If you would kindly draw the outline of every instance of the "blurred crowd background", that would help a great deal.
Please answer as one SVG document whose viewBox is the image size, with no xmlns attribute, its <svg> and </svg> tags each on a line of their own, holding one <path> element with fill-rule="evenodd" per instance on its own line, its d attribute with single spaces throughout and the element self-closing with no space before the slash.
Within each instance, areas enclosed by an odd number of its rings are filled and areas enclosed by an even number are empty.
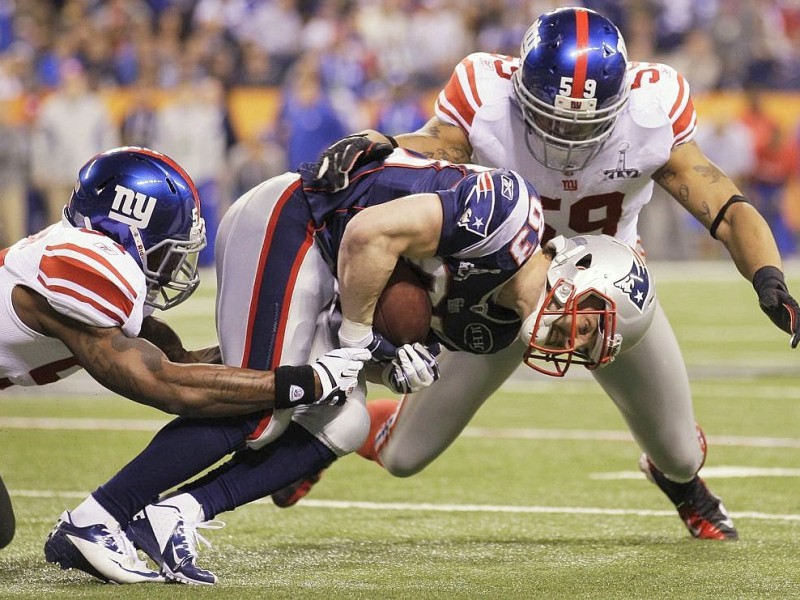
<svg viewBox="0 0 800 600">
<path fill-rule="evenodd" d="M 212 243 L 218 218 L 232 200 L 255 184 L 313 158 L 333 140 L 369 126 L 390 134 L 416 130 L 431 116 L 435 96 L 461 58 L 477 50 L 517 55 L 523 33 L 538 15 L 557 6 L 582 5 L 602 12 L 620 26 L 632 60 L 664 62 L 678 69 L 690 83 L 701 120 L 698 141 L 709 156 L 736 179 L 770 222 L 785 258 L 796 254 L 800 227 L 800 157 L 800 0 L 607 0 L 562 2 L 527 0 L 0 0 L 0 248 L 58 219 L 80 166 L 98 151 L 122 144 L 145 145 L 169 154 L 185 167 L 199 188 Z M 672 202 L 657 198 L 645 211 L 641 231 L 650 256 L 669 259 L 718 258 L 721 249 Z M 206 265 L 212 262 L 213 242 L 201 258 Z"/>
</svg>

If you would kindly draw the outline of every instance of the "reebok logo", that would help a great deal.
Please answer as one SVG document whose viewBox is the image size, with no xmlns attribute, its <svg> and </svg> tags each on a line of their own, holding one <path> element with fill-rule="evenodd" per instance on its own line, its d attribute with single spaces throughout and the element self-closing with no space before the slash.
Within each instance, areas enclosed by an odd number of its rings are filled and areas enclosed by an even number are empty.
<svg viewBox="0 0 800 600">
<path fill-rule="evenodd" d="M 130 226 L 142 229 L 148 226 L 154 210 L 156 202 L 156 198 L 148 196 L 140 192 L 135 191 L 120 185 L 116 185 L 115 190 L 115 195 L 109 217 Z"/>
<path fill-rule="evenodd" d="M 300 401 L 304 397 L 304 393 L 303 389 L 299 386 L 292 384 L 289 389 L 289 393 L 290 401 L 294 403 Z"/>
</svg>

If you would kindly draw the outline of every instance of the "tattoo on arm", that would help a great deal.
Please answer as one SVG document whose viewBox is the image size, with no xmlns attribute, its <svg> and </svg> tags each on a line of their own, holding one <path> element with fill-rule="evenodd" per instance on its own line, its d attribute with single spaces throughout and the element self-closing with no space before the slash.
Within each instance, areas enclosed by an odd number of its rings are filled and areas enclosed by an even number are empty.
<svg viewBox="0 0 800 600">
<path fill-rule="evenodd" d="M 667 190 L 670 190 L 670 185 L 676 179 L 676 174 L 674 170 L 664 166 L 656 171 L 653 175 L 653 177 L 656 182 Z"/>
<path fill-rule="evenodd" d="M 725 176 L 723 172 L 719 168 L 714 165 L 709 163 L 710 164 L 698 165 L 694 166 L 693 170 L 705 178 L 709 179 L 711 183 L 717 183 L 722 180 Z"/>
<path fill-rule="evenodd" d="M 430 153 L 429 158 L 455 163 L 465 163 L 469 161 L 469 156 L 462 149 L 455 147 L 448 148 L 439 148 L 436 153 Z"/>
<path fill-rule="evenodd" d="M 448 147 L 444 146 L 445 141 L 441 127 L 437 125 L 433 125 L 424 130 L 425 136 L 439 141 L 443 144 L 431 151 L 427 151 L 422 152 L 427 158 L 455 163 L 467 163 L 470 159 L 470 155 L 461 147 L 452 145 Z"/>
<path fill-rule="evenodd" d="M 152 316 L 144 318 L 139 336 L 155 345 L 164 352 L 171 361 L 176 362 L 187 362 L 187 352 L 184 348 L 181 340 L 177 333 L 168 325 L 164 322 Z"/>
<path fill-rule="evenodd" d="M 80 364 L 99 382 L 113 391 L 129 398 L 138 400 L 145 392 L 142 386 L 144 372 L 156 373 L 163 370 L 165 355 L 156 347 L 144 339 L 127 337 L 121 330 L 105 330 L 104 335 L 79 335 L 72 338 L 70 347 Z"/>
</svg>

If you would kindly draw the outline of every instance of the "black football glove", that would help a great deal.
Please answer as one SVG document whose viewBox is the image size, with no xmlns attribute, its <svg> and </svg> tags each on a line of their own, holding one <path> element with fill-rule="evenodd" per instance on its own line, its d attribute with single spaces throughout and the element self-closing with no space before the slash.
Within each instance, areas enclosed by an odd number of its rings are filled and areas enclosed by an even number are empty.
<svg viewBox="0 0 800 600">
<path fill-rule="evenodd" d="M 753 277 L 753 286 L 758 295 L 760 307 L 773 323 L 791 336 L 790 341 L 791 348 L 795 348 L 800 340 L 800 307 L 796 301 L 789 293 L 785 282 L 784 275 L 779 269 L 773 266 L 766 266 L 759 269 Z"/>
<path fill-rule="evenodd" d="M 311 169 L 312 180 L 308 181 L 304 180 L 304 184 L 316 191 L 337 192 L 349 186 L 349 176 L 352 171 L 369 162 L 380 160 L 391 154 L 394 148 L 391 144 L 371 141 L 364 135 L 351 135 L 336 142 L 325 150 Z"/>
</svg>

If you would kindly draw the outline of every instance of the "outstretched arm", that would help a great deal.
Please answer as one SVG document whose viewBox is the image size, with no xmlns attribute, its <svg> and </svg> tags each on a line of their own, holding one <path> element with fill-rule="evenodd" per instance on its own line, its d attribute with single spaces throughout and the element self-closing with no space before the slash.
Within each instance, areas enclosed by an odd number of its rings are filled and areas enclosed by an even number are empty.
<svg viewBox="0 0 800 600">
<path fill-rule="evenodd" d="M 434 116 L 421 128 L 415 132 L 394 136 L 398 146 L 418 152 L 436 160 L 443 160 L 455 163 L 471 163 L 472 148 L 467 135 L 460 127 L 446 123 Z"/>
<path fill-rule="evenodd" d="M 788 291 L 782 270 L 782 261 L 770 228 L 762 216 L 743 196 L 731 179 L 703 154 L 695 142 L 690 142 L 674 148 L 667 164 L 654 174 L 654 180 L 663 187 L 719 240 L 724 244 L 740 273 L 752 283 L 758 295 L 760 307 L 773 323 L 791 336 L 790 343 L 793 349 L 800 341 L 800 307 Z"/>
<path fill-rule="evenodd" d="M 364 130 L 341 139 L 324 150 L 311 168 L 303 173 L 304 186 L 315 191 L 337 192 L 349 186 L 350 173 L 359 167 L 369 162 L 382 160 L 392 152 L 393 148 L 399 146 L 419 153 L 436 160 L 444 160 L 455 163 L 468 163 L 472 150 L 466 135 L 460 128 L 445 123 L 434 117 L 422 128 L 415 132 L 399 135 L 393 138 L 374 130 Z"/>
<path fill-rule="evenodd" d="M 14 309 L 23 321 L 35 331 L 62 341 L 92 377 L 109 389 L 132 400 L 170 413 L 193 417 L 212 417 L 238 415 L 278 408 L 290 408 L 299 404 L 340 404 L 354 387 L 361 360 L 369 358 L 348 355 L 343 357 L 327 355 L 318 359 L 314 367 L 280 367 L 275 371 L 262 371 L 207 364 L 178 364 L 171 362 L 161 350 L 145 339 L 128 337 L 117 327 L 104 328 L 89 326 L 59 313 L 50 306 L 45 298 L 29 289 L 18 286 L 11 292 Z M 289 386 L 299 386 L 305 392 L 300 399 L 289 393 Z"/>
<path fill-rule="evenodd" d="M 192 351 L 185 350 L 179 336 L 167 323 L 153 316 L 148 316 L 143 321 L 139 336 L 157 346 L 167 357 L 170 361 L 178 363 L 197 363 L 222 364 L 221 353 L 218 345 Z"/>
<path fill-rule="evenodd" d="M 706 228 L 710 229 L 725 204 L 734 196 L 743 194 L 728 176 L 704 155 L 694 141 L 676 147 L 672 152 L 669 161 L 654 176 L 655 181 L 663 187 Z M 765 220 L 753 206 L 745 202 L 739 202 L 729 205 L 715 231 L 715 237 L 724 244 L 741 274 L 750 282 L 757 270 L 765 266 L 782 267 L 781 258 L 771 231 Z"/>
</svg>

